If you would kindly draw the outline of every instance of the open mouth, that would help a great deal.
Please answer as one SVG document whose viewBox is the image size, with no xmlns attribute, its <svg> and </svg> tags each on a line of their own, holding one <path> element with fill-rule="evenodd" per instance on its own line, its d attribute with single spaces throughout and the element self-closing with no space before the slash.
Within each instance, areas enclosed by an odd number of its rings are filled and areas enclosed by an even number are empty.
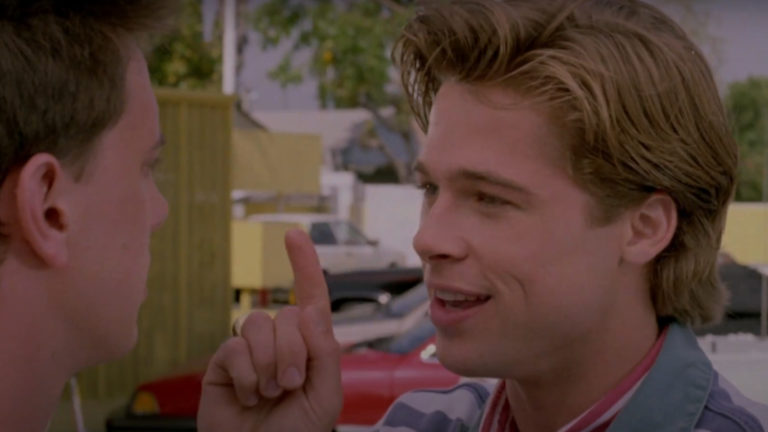
<svg viewBox="0 0 768 432">
<path fill-rule="evenodd" d="M 435 300 L 448 310 L 464 310 L 479 306 L 487 302 L 492 297 L 483 295 L 467 295 L 451 291 L 437 290 L 435 292 Z"/>
</svg>

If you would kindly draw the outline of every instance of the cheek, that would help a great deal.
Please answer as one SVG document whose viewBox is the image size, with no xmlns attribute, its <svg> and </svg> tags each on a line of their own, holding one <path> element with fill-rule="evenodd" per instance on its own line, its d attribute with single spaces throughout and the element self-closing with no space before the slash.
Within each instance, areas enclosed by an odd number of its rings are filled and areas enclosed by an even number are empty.
<svg viewBox="0 0 768 432">
<path fill-rule="evenodd" d="M 487 280 L 508 302 L 522 303 L 533 308 L 544 308 L 556 310 L 566 310 L 570 304 L 582 302 L 604 264 L 601 253 L 592 250 L 600 245 L 593 240 L 582 227 L 562 221 L 555 225 L 544 218 L 518 218 L 517 223 L 506 222 L 493 226 L 487 224 L 479 229 L 480 235 L 475 236 L 472 241 L 475 246 L 476 263 L 480 266 Z"/>
</svg>

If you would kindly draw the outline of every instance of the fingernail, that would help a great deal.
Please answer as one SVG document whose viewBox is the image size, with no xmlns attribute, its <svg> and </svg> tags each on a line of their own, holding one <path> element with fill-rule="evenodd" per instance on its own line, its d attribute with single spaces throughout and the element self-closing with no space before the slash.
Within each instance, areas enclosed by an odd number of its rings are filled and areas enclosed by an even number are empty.
<svg viewBox="0 0 768 432">
<path fill-rule="evenodd" d="M 263 392 L 264 396 L 272 398 L 279 396 L 282 392 L 282 389 L 277 382 L 272 378 L 267 384 Z"/>
<path fill-rule="evenodd" d="M 295 388 L 299 387 L 302 383 L 301 376 L 298 371 L 295 367 L 290 367 L 284 371 L 281 378 L 284 387 Z"/>
<path fill-rule="evenodd" d="M 258 395 L 254 394 L 250 394 L 245 402 L 246 406 L 252 407 L 258 404 L 259 399 Z"/>
</svg>

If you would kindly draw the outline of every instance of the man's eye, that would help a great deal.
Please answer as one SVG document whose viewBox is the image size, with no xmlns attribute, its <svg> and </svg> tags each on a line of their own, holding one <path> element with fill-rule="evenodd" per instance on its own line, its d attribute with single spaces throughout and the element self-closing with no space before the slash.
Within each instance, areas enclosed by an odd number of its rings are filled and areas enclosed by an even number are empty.
<svg viewBox="0 0 768 432">
<path fill-rule="evenodd" d="M 437 187 L 435 184 L 427 182 L 422 182 L 417 185 L 418 189 L 422 190 L 425 196 L 432 196 L 436 195 L 437 191 Z"/>
<path fill-rule="evenodd" d="M 482 192 L 477 192 L 475 196 L 475 200 L 482 205 L 492 207 L 513 205 L 510 201 L 502 198 Z"/>
</svg>

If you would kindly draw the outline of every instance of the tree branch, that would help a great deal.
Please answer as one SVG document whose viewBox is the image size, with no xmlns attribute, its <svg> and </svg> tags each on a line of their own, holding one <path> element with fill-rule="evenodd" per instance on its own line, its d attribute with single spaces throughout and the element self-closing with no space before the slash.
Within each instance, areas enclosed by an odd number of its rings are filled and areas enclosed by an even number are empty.
<svg viewBox="0 0 768 432">
<path fill-rule="evenodd" d="M 387 118 L 382 115 L 378 108 L 371 104 L 365 101 L 360 105 L 369 112 L 373 116 L 375 120 L 379 122 L 389 129 L 402 135 L 403 135 L 407 132 L 398 129 L 394 122 Z"/>
</svg>

